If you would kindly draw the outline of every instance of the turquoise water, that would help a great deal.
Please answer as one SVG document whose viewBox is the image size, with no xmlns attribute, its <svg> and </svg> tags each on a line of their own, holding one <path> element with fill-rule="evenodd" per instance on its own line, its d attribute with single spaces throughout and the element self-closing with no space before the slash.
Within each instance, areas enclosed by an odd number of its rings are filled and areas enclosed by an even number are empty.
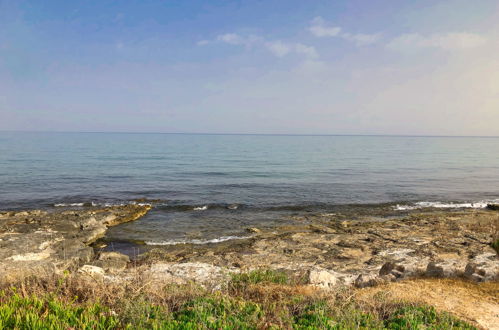
<svg viewBox="0 0 499 330">
<path fill-rule="evenodd" d="M 241 228 L 255 222 L 266 223 L 285 221 L 286 216 L 298 212 L 328 212 L 343 208 L 359 208 L 370 203 L 396 209 L 396 204 L 413 206 L 422 201 L 429 202 L 456 203 L 490 201 L 499 198 L 499 138 L 441 137 L 337 136 L 198 135 L 174 134 L 62 133 L 23 133 L 1 132 L 0 137 L 0 209 L 49 208 L 57 204 L 92 202 L 97 204 L 129 202 L 138 198 L 161 200 L 150 214 L 138 222 L 119 227 L 115 234 L 120 237 L 167 242 L 193 237 L 199 241 L 241 234 Z"/>
</svg>

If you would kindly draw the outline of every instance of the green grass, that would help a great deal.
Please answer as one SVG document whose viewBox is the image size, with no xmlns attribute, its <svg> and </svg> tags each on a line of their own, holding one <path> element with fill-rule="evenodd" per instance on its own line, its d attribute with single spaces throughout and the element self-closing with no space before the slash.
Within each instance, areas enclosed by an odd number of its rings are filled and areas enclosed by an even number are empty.
<svg viewBox="0 0 499 330">
<path fill-rule="evenodd" d="M 3 298 L 0 307 L 0 329 L 170 329 L 241 329 L 280 328 L 278 324 L 273 325 L 266 322 L 264 306 L 257 303 L 233 298 L 218 294 L 194 299 L 185 303 L 177 311 L 169 312 L 160 306 L 143 304 L 132 317 L 113 313 L 110 309 L 97 304 L 79 305 L 65 302 L 53 297 L 32 297 L 24 298 L 15 294 L 7 298 Z M 285 325 L 294 329 L 475 329 L 472 326 L 445 313 L 438 313 L 432 306 L 404 306 L 394 311 L 384 320 L 377 315 L 356 309 L 349 309 L 337 315 L 324 300 L 307 306 L 295 315 L 291 315 L 292 322 Z"/>
<path fill-rule="evenodd" d="M 96 303 L 91 305 L 79 306 L 69 305 L 52 296 L 44 297 L 30 297 L 24 298 L 15 294 L 7 298 L 2 297 L 0 305 L 0 329 L 66 329 L 70 328 L 87 329 L 113 329 L 117 327 L 119 323 L 118 319 L 110 314 L 109 309 L 103 307 Z"/>
<path fill-rule="evenodd" d="M 466 329 L 474 329 L 476 328 L 446 313 L 440 313 L 430 306 L 410 306 L 406 307 L 403 307 L 395 311 L 384 323 L 385 327 L 389 329 Z"/>
<path fill-rule="evenodd" d="M 492 248 L 494 248 L 498 255 L 499 253 L 499 238 L 496 239 L 496 240 L 491 243 Z"/>
<path fill-rule="evenodd" d="M 349 292 L 323 293 L 308 291 L 302 286 L 292 284 L 284 273 L 262 270 L 235 275 L 231 282 L 238 289 L 212 292 L 197 287 L 165 286 L 148 293 L 129 288 L 118 294 L 107 286 L 98 290 L 84 291 L 90 288 L 86 285 L 77 286 L 66 279 L 57 283 L 55 291 L 47 291 L 47 285 L 34 289 L 34 284 L 0 292 L 0 329 L 198 329 L 419 329 L 475 329 L 472 326 L 448 314 L 436 311 L 433 307 L 403 303 L 392 305 L 382 302 L 368 306 L 355 301 Z"/>
<path fill-rule="evenodd" d="M 201 298 L 186 303 L 183 308 L 174 314 L 174 324 L 182 328 L 189 328 L 196 329 L 200 325 L 209 329 L 254 329 L 260 322 L 263 318 L 263 313 L 260 305 L 249 301 L 244 301 L 221 296 Z"/>
<path fill-rule="evenodd" d="M 288 276 L 283 272 L 272 270 L 254 270 L 248 273 L 234 274 L 232 277 L 232 284 L 238 284 L 242 285 L 249 284 L 268 283 L 281 284 L 288 284 L 289 280 Z"/>
<path fill-rule="evenodd" d="M 319 302 L 309 306 L 301 313 L 295 316 L 293 327 L 295 329 L 383 329 L 382 322 L 378 319 L 373 314 L 354 309 L 340 313 L 343 315 L 335 315 L 330 308 L 325 302 Z"/>
</svg>

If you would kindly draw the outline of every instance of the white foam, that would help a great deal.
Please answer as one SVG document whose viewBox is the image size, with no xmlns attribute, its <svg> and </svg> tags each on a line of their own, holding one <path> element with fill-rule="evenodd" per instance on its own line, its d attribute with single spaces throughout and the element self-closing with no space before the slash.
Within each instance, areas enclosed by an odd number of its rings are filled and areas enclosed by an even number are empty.
<svg viewBox="0 0 499 330">
<path fill-rule="evenodd" d="M 55 206 L 53 207 L 67 207 L 74 206 L 72 207 L 82 206 L 85 204 L 83 203 L 58 203 L 53 205 Z"/>
<path fill-rule="evenodd" d="M 251 236 L 241 237 L 243 236 L 223 236 L 218 238 L 206 240 L 197 239 L 187 240 L 173 240 L 157 242 L 150 241 L 146 241 L 145 244 L 148 245 L 161 245 L 163 246 L 170 245 L 191 244 L 198 245 L 214 243 L 218 243 L 231 240 L 238 240 L 251 238 Z"/>
<path fill-rule="evenodd" d="M 209 208 L 207 207 L 209 206 L 205 205 L 201 207 L 194 207 L 193 210 L 197 211 L 201 211 L 206 210 Z"/>
<path fill-rule="evenodd" d="M 425 208 L 438 208 L 442 209 L 449 208 L 468 208 L 479 209 L 486 208 L 489 203 L 494 203 L 498 200 L 490 201 L 466 202 L 461 203 L 445 202 L 429 202 L 427 201 L 417 202 L 411 205 L 401 205 L 397 204 L 393 209 L 403 211 L 406 210 L 413 210 Z"/>
</svg>

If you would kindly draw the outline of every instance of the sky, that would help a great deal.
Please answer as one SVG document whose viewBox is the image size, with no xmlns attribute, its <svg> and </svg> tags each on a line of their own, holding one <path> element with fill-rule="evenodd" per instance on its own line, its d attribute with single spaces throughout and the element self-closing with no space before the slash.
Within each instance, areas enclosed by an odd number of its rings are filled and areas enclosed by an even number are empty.
<svg viewBox="0 0 499 330">
<path fill-rule="evenodd" d="M 499 136 L 499 0 L 328 0 L 261 0 L 244 1 L 200 0 L 42 1 L 0 0 L 0 130 L 45 131 L 75 131 L 285 134 L 363 134 Z"/>
</svg>

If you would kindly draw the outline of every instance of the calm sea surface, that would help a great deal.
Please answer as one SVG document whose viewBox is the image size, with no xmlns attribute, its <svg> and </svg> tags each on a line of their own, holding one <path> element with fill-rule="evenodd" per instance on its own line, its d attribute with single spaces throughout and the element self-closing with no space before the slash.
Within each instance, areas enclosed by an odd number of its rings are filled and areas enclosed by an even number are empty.
<svg viewBox="0 0 499 330">
<path fill-rule="evenodd" d="M 150 214 L 138 221 L 113 228 L 109 235 L 118 239 L 134 239 L 166 244 L 186 240 L 199 243 L 227 237 L 244 235 L 244 228 L 257 224 L 271 224 L 285 221 L 289 215 L 306 212 L 329 212 L 352 210 L 360 212 L 378 207 L 393 210 L 429 205 L 442 207 L 457 204 L 476 207 L 477 203 L 499 199 L 499 138 L 343 136 L 288 136 L 84 133 L 22 133 L 0 132 L 0 209 L 50 208 L 75 203 L 115 204 L 127 203 L 140 198 L 160 200 Z"/>
</svg>

